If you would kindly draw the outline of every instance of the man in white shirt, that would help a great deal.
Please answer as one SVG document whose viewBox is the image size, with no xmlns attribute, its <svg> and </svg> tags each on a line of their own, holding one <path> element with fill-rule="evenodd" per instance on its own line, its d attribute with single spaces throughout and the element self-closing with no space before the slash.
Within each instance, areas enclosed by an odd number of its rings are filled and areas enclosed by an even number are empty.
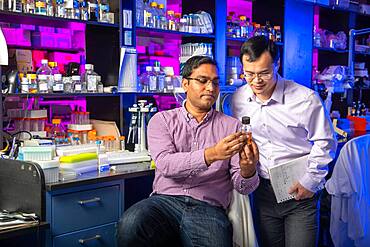
<svg viewBox="0 0 370 247">
<path fill-rule="evenodd" d="M 337 144 L 330 119 L 318 95 L 312 90 L 289 80 L 284 79 L 277 73 L 280 64 L 278 47 L 271 41 L 262 36 L 257 36 L 248 40 L 242 45 L 240 57 L 243 65 L 244 74 L 247 84 L 237 90 L 233 97 L 233 115 L 239 119 L 243 116 L 249 116 L 251 120 L 253 138 L 257 144 L 260 152 L 260 160 L 257 167 L 261 180 L 260 184 L 254 195 L 254 205 L 256 212 L 255 218 L 257 233 L 261 236 L 259 240 L 260 246 L 316 246 L 317 240 L 319 207 L 318 198 L 315 193 L 322 189 L 328 169 L 328 163 L 334 158 Z M 305 173 L 290 189 L 289 193 L 294 194 L 296 199 L 277 204 L 269 178 L 268 168 L 306 155 L 309 155 L 307 167 Z"/>
</svg>

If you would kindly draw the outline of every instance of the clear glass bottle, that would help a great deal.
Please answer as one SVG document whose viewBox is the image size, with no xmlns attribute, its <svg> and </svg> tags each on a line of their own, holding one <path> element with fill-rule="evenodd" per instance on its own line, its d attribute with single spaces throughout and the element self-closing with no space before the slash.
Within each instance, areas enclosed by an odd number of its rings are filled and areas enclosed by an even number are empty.
<svg viewBox="0 0 370 247">
<path fill-rule="evenodd" d="M 52 92 L 53 81 L 52 72 L 49 66 L 48 65 L 48 60 L 46 59 L 42 59 L 41 62 L 41 66 L 36 72 L 37 76 L 42 75 L 46 75 L 48 84 L 48 88 L 47 88 L 49 92 Z"/>
<path fill-rule="evenodd" d="M 243 132 L 247 134 L 247 146 L 252 145 L 252 129 L 250 123 L 250 117 L 246 116 L 244 116 L 243 115 L 242 120 L 241 132 Z"/>
<path fill-rule="evenodd" d="M 139 82 L 140 86 L 139 90 L 142 92 L 149 92 L 149 76 L 152 70 L 152 67 L 150 66 L 146 66 L 146 71 L 139 76 Z"/>
<path fill-rule="evenodd" d="M 161 62 L 157 61 L 155 63 L 154 69 L 154 73 L 157 79 L 157 91 L 159 92 L 163 92 L 165 88 L 165 74 L 162 70 L 161 72 L 160 63 Z"/>
<path fill-rule="evenodd" d="M 35 74 L 27 74 L 27 76 L 29 83 L 29 92 L 32 93 L 37 93 L 38 91 L 37 75 Z"/>
<path fill-rule="evenodd" d="M 25 3 L 23 7 L 23 11 L 24 13 L 35 14 L 35 1 L 33 0 L 25 0 Z"/>
<path fill-rule="evenodd" d="M 103 22 L 108 23 L 109 21 L 108 17 L 109 9 L 110 11 L 109 5 L 107 0 L 100 0 L 99 3 L 99 22 Z"/>
<path fill-rule="evenodd" d="M 149 91 L 152 92 L 156 92 L 158 90 L 157 79 L 157 78 L 154 72 L 153 73 L 153 68 L 151 66 L 147 66 L 146 68 L 147 70 L 149 81 Z"/>
<path fill-rule="evenodd" d="M 316 24 L 314 27 L 314 31 L 313 44 L 314 47 L 321 47 L 321 36 L 317 27 L 316 28 Z"/>
<path fill-rule="evenodd" d="M 88 21 L 89 19 L 89 14 L 87 5 L 86 0 L 82 0 L 81 2 L 80 0 L 80 10 L 81 20 Z"/>
<path fill-rule="evenodd" d="M 88 3 L 89 20 L 92 21 L 98 21 L 99 19 L 99 8 L 98 4 L 96 0 L 89 0 Z"/>
<path fill-rule="evenodd" d="M 53 125 L 51 129 L 50 128 L 49 137 L 51 137 L 53 139 L 56 145 L 64 143 L 65 137 L 66 137 L 66 133 L 64 129 L 61 124 L 61 119 L 52 119 L 52 123 Z"/>
<path fill-rule="evenodd" d="M 168 26 L 168 30 L 172 30 L 175 31 L 176 29 L 175 21 L 174 12 L 173 10 L 168 10 L 167 13 Z"/>
<path fill-rule="evenodd" d="M 87 90 L 87 92 L 92 93 L 96 93 L 97 91 L 97 85 L 98 87 L 97 78 L 98 74 L 95 72 L 94 71 L 94 66 L 91 64 L 85 64 L 85 72 L 84 76 L 83 81 L 86 86 Z"/>
<path fill-rule="evenodd" d="M 144 1 L 142 0 L 136 0 L 136 26 L 143 26 L 143 18 L 144 20 L 143 15 L 144 14 L 143 11 Z"/>
<path fill-rule="evenodd" d="M 73 75 L 75 76 L 72 76 L 72 81 L 73 93 L 82 93 L 82 84 L 80 78 L 81 77 L 77 75 Z"/>
<path fill-rule="evenodd" d="M 144 16 L 143 22 L 143 26 L 146 27 L 152 28 L 153 26 L 153 18 L 150 5 L 148 0 L 144 0 L 143 13 L 144 13 L 143 18 Z"/>
<path fill-rule="evenodd" d="M 43 15 L 47 15 L 47 11 L 46 0 L 36 0 L 35 3 L 35 14 Z"/>
<path fill-rule="evenodd" d="M 28 78 L 24 77 L 22 78 L 21 87 L 21 93 L 27 93 L 31 92 L 29 90 L 29 82 Z"/>
<path fill-rule="evenodd" d="M 150 11 L 152 14 L 153 28 L 160 28 L 160 16 L 158 10 L 158 6 L 157 2 L 151 2 L 150 5 Z"/>
<path fill-rule="evenodd" d="M 280 28 L 280 26 L 274 26 L 275 32 L 275 41 L 278 42 L 282 42 L 282 36 Z"/>
<path fill-rule="evenodd" d="M 101 80 L 101 76 L 98 75 L 97 78 L 97 92 L 100 93 L 104 93 L 104 86 Z"/>
<path fill-rule="evenodd" d="M 73 0 L 73 10 L 72 8 L 73 15 L 73 19 L 81 20 L 81 17 L 80 4 L 79 0 Z"/>
<path fill-rule="evenodd" d="M 39 74 L 38 77 L 38 92 L 41 93 L 47 93 L 49 92 L 48 87 L 48 79 L 47 75 L 41 74 Z"/>
<path fill-rule="evenodd" d="M 64 0 L 56 0 L 56 8 L 55 12 L 56 10 L 55 16 L 58 17 L 62 18 L 66 18 L 66 15 L 65 4 Z"/>
<path fill-rule="evenodd" d="M 47 16 L 55 17 L 53 16 L 55 16 L 55 12 L 54 5 L 52 0 L 46 0 L 46 12 Z"/>
<path fill-rule="evenodd" d="M 64 91 L 64 93 L 73 93 L 73 91 L 72 78 L 70 77 L 63 77 Z"/>
<path fill-rule="evenodd" d="M 61 74 L 54 74 L 53 77 L 54 75 L 53 91 L 55 93 L 63 93 L 64 91 L 64 86 L 63 79 Z"/>
</svg>

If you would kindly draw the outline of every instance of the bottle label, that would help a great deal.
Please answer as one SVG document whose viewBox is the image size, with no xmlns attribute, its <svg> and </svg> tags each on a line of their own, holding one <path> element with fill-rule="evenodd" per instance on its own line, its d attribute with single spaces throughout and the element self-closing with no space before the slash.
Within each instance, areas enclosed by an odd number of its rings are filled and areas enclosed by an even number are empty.
<svg viewBox="0 0 370 247">
<path fill-rule="evenodd" d="M 45 8 L 46 6 L 46 2 L 38 1 L 37 0 L 35 4 L 36 8 Z"/>
<path fill-rule="evenodd" d="M 149 76 L 149 90 L 153 91 L 157 90 L 157 86 L 156 83 L 157 81 L 155 76 Z"/>
<path fill-rule="evenodd" d="M 55 92 L 59 92 L 64 90 L 64 85 L 62 84 L 57 84 L 53 86 L 53 91 Z"/>
<path fill-rule="evenodd" d="M 75 87 L 75 91 L 81 91 L 82 87 L 81 88 L 81 84 L 76 84 Z"/>
<path fill-rule="evenodd" d="M 48 89 L 48 84 L 46 83 L 40 83 L 39 86 L 39 90 L 42 91 L 47 91 Z"/>
<path fill-rule="evenodd" d="M 87 90 L 90 91 L 96 91 L 97 87 L 97 79 L 95 75 L 88 75 L 87 78 Z"/>
<path fill-rule="evenodd" d="M 21 89 L 21 93 L 29 93 L 29 88 L 28 84 L 22 84 Z"/>
</svg>

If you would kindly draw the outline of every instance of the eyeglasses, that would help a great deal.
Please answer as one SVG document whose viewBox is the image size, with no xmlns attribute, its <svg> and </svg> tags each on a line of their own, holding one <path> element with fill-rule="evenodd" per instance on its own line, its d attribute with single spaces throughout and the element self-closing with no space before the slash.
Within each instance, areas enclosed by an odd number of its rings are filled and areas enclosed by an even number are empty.
<svg viewBox="0 0 370 247">
<path fill-rule="evenodd" d="M 275 68 L 274 67 L 273 71 L 268 72 L 256 73 L 248 72 L 244 72 L 244 78 L 248 81 L 253 81 L 257 76 L 260 79 L 265 80 L 269 80 L 273 77 Z"/>
<path fill-rule="evenodd" d="M 210 80 L 212 79 L 204 78 L 194 78 L 188 77 L 184 79 L 190 80 L 194 80 L 198 82 L 203 85 L 209 85 L 207 84 L 212 83 L 215 87 L 219 87 L 220 81 L 217 77 L 217 79 Z"/>
</svg>

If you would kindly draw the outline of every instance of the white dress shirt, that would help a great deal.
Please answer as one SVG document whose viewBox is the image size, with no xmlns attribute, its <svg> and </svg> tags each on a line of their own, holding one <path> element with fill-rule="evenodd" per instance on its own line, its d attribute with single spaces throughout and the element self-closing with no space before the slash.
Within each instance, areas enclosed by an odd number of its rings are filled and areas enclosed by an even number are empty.
<svg viewBox="0 0 370 247">
<path fill-rule="evenodd" d="M 309 156 L 306 172 L 299 180 L 300 184 L 310 191 L 315 192 L 323 187 L 328 169 L 328 164 L 335 156 L 337 144 L 332 124 L 327 112 L 323 106 L 321 99 L 314 91 L 293 81 L 287 80 L 278 75 L 277 84 L 272 95 L 269 100 L 263 102 L 256 97 L 248 84 L 240 88 L 234 93 L 232 103 L 233 115 L 241 120 L 242 116 L 249 116 L 251 120 L 253 138 L 259 148 L 260 156 L 260 161 L 257 168 L 260 175 L 264 178 L 269 179 L 268 168 L 308 154 Z"/>
</svg>

